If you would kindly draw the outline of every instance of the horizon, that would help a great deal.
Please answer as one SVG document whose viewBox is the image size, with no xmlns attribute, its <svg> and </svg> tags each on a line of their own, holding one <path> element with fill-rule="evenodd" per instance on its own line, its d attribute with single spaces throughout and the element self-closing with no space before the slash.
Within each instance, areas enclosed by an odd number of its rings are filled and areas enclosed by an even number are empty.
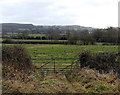
<svg viewBox="0 0 120 95">
<path fill-rule="evenodd" d="M 28 24 L 29 25 L 30 24 L 36 26 L 76 26 L 85 27 L 89 28 L 102 29 L 106 29 L 110 27 L 114 27 L 115 26 L 110 26 L 105 28 L 98 28 L 87 26 L 77 25 L 73 24 L 73 25 L 72 24 L 66 25 L 56 25 L 58 24 L 54 25 L 49 25 L 37 24 L 38 25 L 31 23 L 19 23 L 15 22 L 17 23 L 12 22 L 14 23 L 7 22 L 5 23 L 0 23 L 3 24 Z M 116 28 L 117 27 L 115 27 L 115 28 Z"/>
<path fill-rule="evenodd" d="M 58 25 L 64 26 L 73 25 L 83 26 L 87 27 L 100 28 L 114 27 L 118 27 L 118 1 L 120 0 L 103 0 L 105 1 L 97 0 L 92 0 L 94 1 L 87 0 L 81 1 L 83 0 L 71 0 L 67 1 L 61 0 L 62 1 L 56 0 L 43 0 L 45 1 L 39 0 L 34 1 L 32 0 L 1 0 L 0 7 L 0 12 L 1 10 L 0 17 L 1 15 L 0 22 L 5 23 L 11 23 L 30 24 L 28 23 L 35 25 L 51 26 Z"/>
</svg>

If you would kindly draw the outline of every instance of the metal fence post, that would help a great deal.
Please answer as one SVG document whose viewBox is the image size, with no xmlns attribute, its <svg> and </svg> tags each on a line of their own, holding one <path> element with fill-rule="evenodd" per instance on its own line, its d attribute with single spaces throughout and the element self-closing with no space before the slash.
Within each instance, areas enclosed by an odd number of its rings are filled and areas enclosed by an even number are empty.
<svg viewBox="0 0 120 95">
<path fill-rule="evenodd" d="M 53 55 L 51 58 L 53 62 L 54 66 L 54 74 L 55 72 L 55 58 L 53 58 Z"/>
<path fill-rule="evenodd" d="M 55 59 L 53 57 L 54 65 L 54 74 L 55 72 Z"/>
</svg>

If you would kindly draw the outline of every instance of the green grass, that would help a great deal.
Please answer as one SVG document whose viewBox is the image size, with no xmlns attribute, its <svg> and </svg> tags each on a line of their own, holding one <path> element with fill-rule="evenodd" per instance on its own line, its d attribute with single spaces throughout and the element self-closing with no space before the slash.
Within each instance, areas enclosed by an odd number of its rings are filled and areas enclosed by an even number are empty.
<svg viewBox="0 0 120 95">
<path fill-rule="evenodd" d="M 29 34 L 28 36 L 40 37 L 45 37 L 45 34 Z"/>
<path fill-rule="evenodd" d="M 68 65 L 69 65 L 77 59 L 79 54 L 80 54 L 80 52 L 84 51 L 88 50 L 86 51 L 91 51 L 93 53 L 102 52 L 106 51 L 104 52 L 108 51 L 109 52 L 115 51 L 118 51 L 118 46 L 108 45 L 110 46 L 104 45 L 105 46 L 99 45 L 52 45 L 48 44 L 50 45 L 46 44 L 24 44 L 24 45 L 27 49 L 32 58 L 32 62 L 35 64 L 39 66 L 43 65 L 47 62 L 51 62 L 46 66 L 50 68 L 51 66 L 52 68 L 55 61 L 56 65 L 56 69 L 57 67 L 60 68 L 60 67 L 63 68 Z"/>
<path fill-rule="evenodd" d="M 97 41 L 96 45 L 102 45 L 104 43 L 98 42 Z"/>
<path fill-rule="evenodd" d="M 0 41 L 3 41 L 2 37 L 1 39 L 0 37 Z"/>
<path fill-rule="evenodd" d="M 25 45 L 25 46 L 28 50 L 32 57 L 32 58 L 36 59 L 40 59 L 38 60 L 33 60 L 33 62 L 39 62 L 41 63 L 50 61 L 52 60 L 43 60 L 45 59 L 49 59 L 54 58 L 56 63 L 60 64 L 67 65 L 66 63 L 67 61 L 70 65 L 74 60 L 75 59 L 76 59 L 80 53 L 81 52 L 86 50 L 90 51 L 94 53 L 106 51 L 112 52 L 113 51 L 118 51 L 118 46 L 113 46 L 111 45 L 107 46 L 91 45 L 87 45 L 83 46 L 82 44 L 82 46 L 78 45 L 50 45 L 40 44 L 42 45 L 37 44 L 33 45 L 35 44 L 28 44 L 30 45 Z M 53 61 L 52 62 L 53 64 Z"/>
<path fill-rule="evenodd" d="M 12 39 L 10 40 L 17 41 L 22 41 L 35 42 L 52 42 L 56 41 L 60 42 L 64 41 L 64 42 L 68 40 L 34 40 L 22 39 Z"/>
<path fill-rule="evenodd" d="M 33 40 L 29 39 L 31 40 L 25 39 L 9 39 L 12 41 L 21 41 L 34 42 L 66 42 L 68 40 L 39 40 L 33 39 L 35 40 L 31 39 Z M 0 39 L 0 41 L 6 40 L 4 39 Z"/>
<path fill-rule="evenodd" d="M 45 34 L 28 34 L 28 36 L 41 37 L 45 37 Z M 3 35 L 7 37 L 14 36 L 16 36 L 21 33 L 6 33 L 8 34 Z"/>
</svg>

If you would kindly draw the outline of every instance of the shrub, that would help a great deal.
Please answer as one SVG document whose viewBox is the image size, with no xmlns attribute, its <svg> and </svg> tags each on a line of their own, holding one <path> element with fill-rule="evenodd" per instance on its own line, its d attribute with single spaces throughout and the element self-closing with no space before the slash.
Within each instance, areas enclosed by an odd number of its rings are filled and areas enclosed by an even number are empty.
<svg viewBox="0 0 120 95">
<path fill-rule="evenodd" d="M 80 63 L 81 68 L 86 67 L 92 67 L 94 59 L 93 61 L 94 58 L 92 57 L 94 57 L 93 54 L 88 51 L 86 51 L 82 52 L 79 56 L 79 60 L 81 64 Z M 95 64 L 94 63 L 94 65 L 95 65 Z"/>
<path fill-rule="evenodd" d="M 5 44 L 2 48 L 2 56 L 3 66 L 6 65 L 6 66 L 10 65 L 11 67 L 11 65 L 16 68 L 16 69 L 25 71 L 31 69 L 32 65 L 31 57 L 29 55 L 26 49 L 21 45 L 7 46 Z"/>
<path fill-rule="evenodd" d="M 82 52 L 79 56 L 79 60 L 81 68 L 87 67 L 98 70 L 101 72 L 104 71 L 104 72 L 108 72 L 112 70 L 119 72 L 118 71 L 118 62 L 116 61 L 118 54 L 117 56 L 115 52 L 102 52 L 95 54 L 93 54 L 87 51 Z"/>
<path fill-rule="evenodd" d="M 107 72 L 110 70 L 114 69 L 118 66 L 115 65 L 117 65 L 116 61 L 116 57 L 117 57 L 115 53 L 111 52 L 102 52 L 104 53 L 99 53 L 95 55 L 96 57 L 95 61 L 99 63 L 98 66 L 99 68 L 97 69 L 101 68 L 101 70 L 103 70 Z"/>
</svg>

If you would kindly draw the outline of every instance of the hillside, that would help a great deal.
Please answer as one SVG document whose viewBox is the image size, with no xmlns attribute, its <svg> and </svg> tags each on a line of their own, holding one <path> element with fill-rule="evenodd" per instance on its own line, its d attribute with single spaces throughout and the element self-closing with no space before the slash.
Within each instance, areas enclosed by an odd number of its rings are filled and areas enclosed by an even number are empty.
<svg viewBox="0 0 120 95">
<path fill-rule="evenodd" d="M 71 30 L 74 31 L 86 30 L 90 31 L 94 29 L 95 28 L 80 26 L 76 25 L 72 25 L 60 26 L 48 26 L 36 25 L 38 26 L 31 24 L 25 24 L 11 23 L 3 23 L 2 26 L 2 31 L 3 33 L 7 33 L 14 32 L 14 33 L 19 32 L 29 31 L 29 33 L 44 33 L 46 31 L 52 30 L 56 31 L 60 31 L 64 32 L 68 30 L 71 31 Z"/>
<path fill-rule="evenodd" d="M 3 23 L 2 26 L 2 31 L 3 33 L 14 32 L 20 32 L 24 30 L 29 30 L 29 31 L 33 29 L 35 27 L 31 24 L 24 24 L 10 23 Z"/>
</svg>

